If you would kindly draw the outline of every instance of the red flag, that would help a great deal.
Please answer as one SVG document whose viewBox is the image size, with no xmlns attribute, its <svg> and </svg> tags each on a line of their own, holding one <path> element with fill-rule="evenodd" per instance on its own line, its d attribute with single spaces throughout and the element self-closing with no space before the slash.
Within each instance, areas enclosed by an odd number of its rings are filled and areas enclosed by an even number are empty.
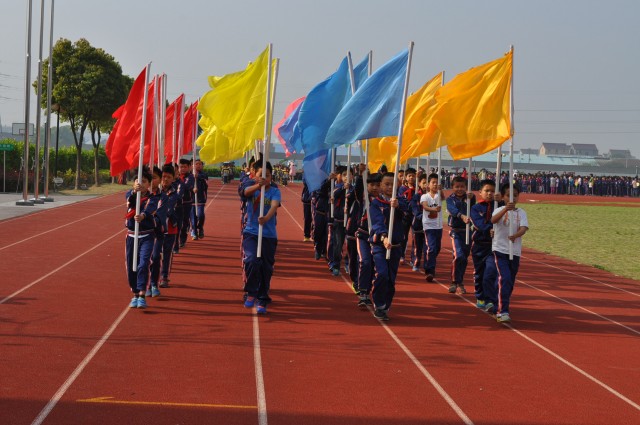
<svg viewBox="0 0 640 425">
<path fill-rule="evenodd" d="M 150 160 L 151 145 L 152 139 L 152 128 L 154 121 L 153 105 L 155 94 L 155 83 L 151 82 L 148 87 L 147 111 L 146 116 L 146 128 L 144 144 L 144 151 L 143 164 L 149 164 Z M 143 106 L 144 96 L 139 104 L 136 114 L 135 129 L 135 135 L 133 139 L 134 143 L 130 143 L 126 156 L 127 161 L 129 161 L 130 167 L 128 168 L 137 168 L 139 163 L 140 145 L 142 126 Z"/>
<path fill-rule="evenodd" d="M 110 162 L 110 171 L 112 176 L 116 176 L 133 167 L 128 156 L 128 151 L 132 145 L 139 147 L 141 124 L 142 118 L 137 116 L 138 110 L 142 108 L 146 78 L 146 66 L 136 79 L 131 89 L 125 104 L 116 110 L 112 116 L 117 119 L 113 129 L 108 138 L 105 149 Z"/>
<path fill-rule="evenodd" d="M 164 154 L 166 159 L 166 163 L 171 163 L 176 162 L 173 157 L 174 155 L 173 136 L 174 132 L 174 118 L 176 107 L 180 108 L 183 102 L 184 94 L 182 94 L 172 103 L 167 108 L 165 122 L 165 141 Z M 178 142 L 179 132 L 179 115 L 177 115 L 175 124 L 176 146 Z"/>
<path fill-rule="evenodd" d="M 197 110 L 198 101 L 192 103 L 184 115 L 184 138 L 183 149 L 180 156 L 192 151 L 193 147 L 193 143 L 196 137 L 196 122 L 198 113 Z"/>
</svg>

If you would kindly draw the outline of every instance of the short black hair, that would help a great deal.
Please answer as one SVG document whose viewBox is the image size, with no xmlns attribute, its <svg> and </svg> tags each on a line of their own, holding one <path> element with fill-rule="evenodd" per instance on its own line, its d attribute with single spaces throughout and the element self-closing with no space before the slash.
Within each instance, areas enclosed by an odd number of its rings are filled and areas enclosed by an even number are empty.
<svg viewBox="0 0 640 425">
<path fill-rule="evenodd" d="M 335 170 L 336 174 L 341 174 L 347 171 L 347 167 L 342 165 L 338 165 L 340 166 L 336 166 Z"/>
<path fill-rule="evenodd" d="M 367 177 L 367 183 L 370 184 L 376 183 L 380 183 L 382 179 L 382 175 L 378 173 L 372 173 L 374 174 L 369 174 Z"/>
<path fill-rule="evenodd" d="M 496 187 L 496 183 L 493 180 L 489 179 L 485 179 L 480 181 L 480 186 L 481 190 L 484 186 L 488 185 L 491 186 L 495 188 Z"/>
<path fill-rule="evenodd" d="M 153 168 L 153 174 L 158 176 L 161 177 L 162 177 L 162 171 L 159 167 L 155 166 Z"/>
<path fill-rule="evenodd" d="M 262 166 L 263 164 L 262 159 L 260 159 L 253 164 L 253 168 L 254 172 L 263 167 Z M 271 164 L 268 160 L 266 163 L 266 168 L 272 173 L 273 173 L 273 169 Z"/>
<path fill-rule="evenodd" d="M 179 164 L 184 165 L 189 165 L 191 164 L 190 160 L 185 158 L 181 158 L 179 161 Z"/>
<path fill-rule="evenodd" d="M 430 173 L 432 174 L 429 174 L 427 182 L 428 181 L 432 181 L 430 180 L 435 179 L 439 181 L 439 177 L 438 174 L 434 173 Z"/>
<path fill-rule="evenodd" d="M 142 171 L 142 178 L 147 180 L 149 183 L 151 182 L 153 177 L 151 173 L 151 172 L 147 166 L 143 166 Z M 140 170 L 136 170 L 135 173 L 137 175 L 139 171 Z"/>
<path fill-rule="evenodd" d="M 410 174 L 416 174 L 416 170 L 413 168 L 410 167 L 406 169 L 405 174 L 405 175 Z"/>
<path fill-rule="evenodd" d="M 460 182 L 465 184 L 466 187 L 467 183 L 467 180 L 464 178 L 460 176 L 453 177 L 452 184 L 459 183 L 461 183 Z"/>
<path fill-rule="evenodd" d="M 167 174 L 175 175 L 175 171 L 174 167 L 170 164 L 165 164 L 162 169 L 162 173 L 169 173 Z"/>
<path fill-rule="evenodd" d="M 385 178 L 386 177 L 388 177 L 395 178 L 395 174 L 392 172 L 386 172 L 382 174 L 382 176 L 381 180 Z"/>
<path fill-rule="evenodd" d="M 510 187 L 509 183 L 506 183 L 502 185 L 500 189 L 500 192 L 502 196 L 505 196 L 506 192 Z M 519 195 L 521 193 L 521 189 L 519 185 L 517 184 L 513 184 L 513 190 L 518 192 Z"/>
</svg>

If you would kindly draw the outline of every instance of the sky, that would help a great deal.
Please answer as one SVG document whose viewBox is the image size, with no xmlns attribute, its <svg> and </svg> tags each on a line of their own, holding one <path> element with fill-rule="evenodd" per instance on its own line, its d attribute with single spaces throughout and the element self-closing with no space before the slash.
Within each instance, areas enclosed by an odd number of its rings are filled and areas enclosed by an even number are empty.
<svg viewBox="0 0 640 425">
<path fill-rule="evenodd" d="M 289 103 L 305 94 L 334 71 L 349 50 L 357 62 L 372 50 L 374 70 L 415 41 L 409 91 L 413 91 L 441 71 L 445 71 L 445 82 L 474 66 L 499 58 L 514 45 L 514 148 L 539 148 L 542 143 L 595 143 L 602 154 L 612 149 L 628 149 L 640 159 L 640 2 L 636 0 L 467 0 L 463 1 L 399 0 L 160 0 L 56 0 L 55 4 L 53 40 L 86 38 L 94 47 L 102 48 L 120 63 L 125 74 L 136 77 L 150 60 L 152 73 L 165 73 L 168 77 L 168 97 L 171 101 L 183 92 L 189 104 L 208 91 L 207 77 L 241 70 L 271 42 L 275 56 L 280 58 L 274 122 L 279 121 Z M 0 31 L 0 118 L 5 129 L 14 122 L 24 122 L 27 0 L 3 0 Z M 37 79 L 41 1 L 33 0 L 31 82 Z M 51 0 L 45 0 L 44 59 L 48 56 Z M 36 104 L 35 94 L 31 91 L 31 106 Z M 29 121 L 35 122 L 35 107 Z"/>
</svg>

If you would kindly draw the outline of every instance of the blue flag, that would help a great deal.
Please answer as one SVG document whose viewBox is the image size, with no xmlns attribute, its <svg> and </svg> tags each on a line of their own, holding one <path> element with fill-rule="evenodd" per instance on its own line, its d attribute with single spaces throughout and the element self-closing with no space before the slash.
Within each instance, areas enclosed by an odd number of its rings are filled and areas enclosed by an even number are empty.
<svg viewBox="0 0 640 425">
<path fill-rule="evenodd" d="M 324 149 L 311 154 L 305 154 L 303 162 L 303 170 L 304 168 L 303 178 L 307 185 L 309 191 L 312 192 L 321 188 L 322 185 L 329 176 L 331 172 L 331 150 Z"/>
<path fill-rule="evenodd" d="M 302 153 L 302 147 L 301 143 L 294 144 L 296 141 L 301 142 L 299 138 L 294 137 L 295 133 L 294 133 L 298 122 L 300 110 L 304 102 L 301 102 L 279 127 L 278 132 L 281 138 L 285 143 L 286 147 L 289 152 L 295 152 Z"/>
<path fill-rule="evenodd" d="M 400 113 L 408 59 L 408 49 L 405 49 L 385 64 L 368 78 L 339 112 L 326 134 L 325 145 L 336 146 L 353 143 L 358 140 L 398 135 Z"/>
</svg>

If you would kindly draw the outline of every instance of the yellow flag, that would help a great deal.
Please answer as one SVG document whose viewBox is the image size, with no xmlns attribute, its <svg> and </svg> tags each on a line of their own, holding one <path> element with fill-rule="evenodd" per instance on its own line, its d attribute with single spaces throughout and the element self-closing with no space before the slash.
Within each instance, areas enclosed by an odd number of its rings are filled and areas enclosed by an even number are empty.
<svg viewBox="0 0 640 425">
<path fill-rule="evenodd" d="M 212 89 L 201 98 L 198 109 L 206 120 L 207 130 L 198 138 L 198 144 L 203 146 L 204 158 L 208 157 L 207 162 L 217 162 L 239 158 L 247 151 L 253 149 L 255 140 L 263 138 L 264 134 L 264 129 L 268 64 L 268 47 L 243 71 L 233 73 L 218 77 L 209 77 L 209 83 Z"/>
<path fill-rule="evenodd" d="M 432 152 L 438 147 L 439 131 L 432 122 L 433 114 L 436 109 L 435 93 L 442 85 L 442 72 L 422 86 L 419 90 L 408 97 L 406 105 L 406 118 L 403 127 L 403 141 L 401 149 L 401 162 L 405 163 L 408 159 Z M 379 143 L 370 143 L 369 160 L 370 170 L 378 169 L 384 162 L 392 171 L 395 167 L 395 161 L 397 153 L 397 137 L 384 137 Z"/>
<path fill-rule="evenodd" d="M 435 96 L 438 108 L 432 120 L 440 130 L 452 157 L 457 160 L 483 154 L 496 148 L 511 137 L 510 96 L 512 73 L 512 52 L 508 52 L 504 57 L 471 69 L 457 76 L 438 90 Z"/>
</svg>

